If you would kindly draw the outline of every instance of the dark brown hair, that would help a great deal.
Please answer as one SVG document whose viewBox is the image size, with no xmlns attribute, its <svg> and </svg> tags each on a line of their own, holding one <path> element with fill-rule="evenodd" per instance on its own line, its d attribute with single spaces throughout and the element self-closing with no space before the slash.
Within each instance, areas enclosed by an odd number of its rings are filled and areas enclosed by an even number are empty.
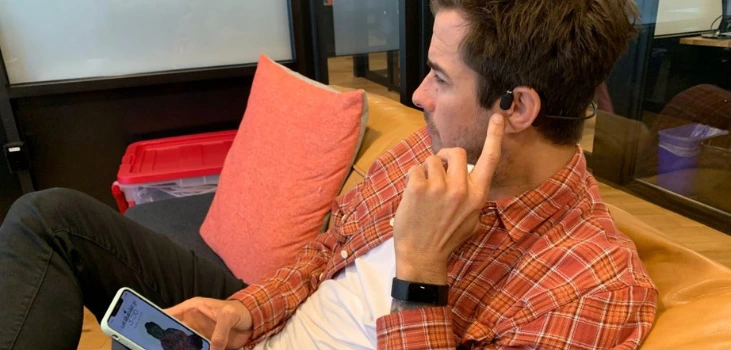
<svg viewBox="0 0 731 350">
<path fill-rule="evenodd" d="M 479 74 L 478 95 L 482 107 L 490 108 L 496 100 L 508 90 L 518 86 L 528 86 L 538 91 L 542 100 L 542 114 L 558 116 L 580 117 L 584 115 L 598 85 L 605 81 L 615 63 L 627 48 L 627 43 L 636 33 L 635 21 L 639 18 L 634 0 L 431 0 L 431 7 L 435 16 L 440 10 L 454 9 L 460 11 L 467 21 L 470 27 L 461 45 L 462 55 L 466 64 Z M 535 124 L 540 133 L 550 141 L 559 145 L 575 144 L 580 141 L 583 129 L 583 121 L 539 117 Z"/>
</svg>

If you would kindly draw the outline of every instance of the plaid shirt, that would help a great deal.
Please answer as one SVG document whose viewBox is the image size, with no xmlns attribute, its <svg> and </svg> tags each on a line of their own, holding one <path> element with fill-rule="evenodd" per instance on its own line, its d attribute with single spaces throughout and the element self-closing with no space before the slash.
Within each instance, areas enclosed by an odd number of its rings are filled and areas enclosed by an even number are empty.
<svg viewBox="0 0 731 350">
<path fill-rule="evenodd" d="M 629 349 L 638 347 L 650 330 L 655 315 L 657 292 L 639 258 L 634 244 L 616 229 L 606 207 L 600 200 L 596 182 L 588 172 L 582 153 L 578 150 L 571 163 L 538 188 L 514 198 L 486 203 L 481 214 L 481 229 L 449 257 L 449 306 L 414 309 L 387 315 L 377 320 L 378 349 L 453 349 L 457 347 L 469 349 L 524 348 L 610 348 Z M 315 292 L 321 282 L 332 277 L 353 261 L 392 236 L 391 218 L 395 215 L 405 184 L 405 175 L 410 166 L 421 163 L 431 154 L 429 136 L 422 129 L 382 156 L 372 165 L 364 182 L 350 192 L 338 198 L 333 205 L 334 226 L 305 247 L 295 264 L 281 269 L 271 277 L 235 294 L 230 298 L 240 300 L 251 311 L 254 327 L 249 347 L 280 330 L 302 302 Z"/>
</svg>

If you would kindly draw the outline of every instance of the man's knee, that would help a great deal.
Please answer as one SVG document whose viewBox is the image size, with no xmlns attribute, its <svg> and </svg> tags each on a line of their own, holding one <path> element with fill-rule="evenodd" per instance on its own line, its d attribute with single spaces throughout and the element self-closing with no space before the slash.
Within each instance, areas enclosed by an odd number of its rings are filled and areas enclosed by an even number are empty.
<svg viewBox="0 0 731 350">
<path fill-rule="evenodd" d="M 68 210 L 74 210 L 81 203 L 90 199 L 88 196 L 75 190 L 60 188 L 53 188 L 29 193 L 22 196 L 14 202 L 10 209 L 5 221 L 14 220 L 23 220 L 29 217 L 43 218 L 47 220 L 64 212 Z"/>
<path fill-rule="evenodd" d="M 65 215 L 62 203 L 77 196 L 76 191 L 64 189 L 49 189 L 23 195 L 13 203 L 0 227 L 0 244 L 5 249 L 26 253 L 33 249 L 38 249 L 44 246 L 43 241 L 50 242 L 51 237 L 50 233 L 54 228 L 58 228 L 64 220 Z"/>
</svg>

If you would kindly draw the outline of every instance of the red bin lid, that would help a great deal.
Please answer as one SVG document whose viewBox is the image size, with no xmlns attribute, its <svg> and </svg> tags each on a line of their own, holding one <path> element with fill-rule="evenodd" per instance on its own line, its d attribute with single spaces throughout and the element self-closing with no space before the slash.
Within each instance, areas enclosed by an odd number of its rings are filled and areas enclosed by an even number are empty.
<svg viewBox="0 0 731 350">
<path fill-rule="evenodd" d="M 236 130 L 232 130 L 158 139 L 138 142 L 129 145 L 122 160 L 117 176 L 117 180 L 120 184 L 129 185 L 164 181 L 185 178 L 216 175 L 221 173 L 224 161 L 236 134 Z"/>
</svg>

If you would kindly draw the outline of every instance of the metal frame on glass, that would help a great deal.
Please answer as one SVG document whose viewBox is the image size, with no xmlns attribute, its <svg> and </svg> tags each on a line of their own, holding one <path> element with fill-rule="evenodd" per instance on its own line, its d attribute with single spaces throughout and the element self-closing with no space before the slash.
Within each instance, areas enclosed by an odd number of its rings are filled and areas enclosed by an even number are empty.
<svg viewBox="0 0 731 350">
<path fill-rule="evenodd" d="M 428 68 L 426 64 L 434 19 L 429 6 L 429 0 L 399 0 L 400 22 L 400 47 L 399 51 L 400 85 L 400 95 L 401 103 L 407 106 L 415 107 L 412 101 L 412 96 L 428 72 Z"/>
</svg>

